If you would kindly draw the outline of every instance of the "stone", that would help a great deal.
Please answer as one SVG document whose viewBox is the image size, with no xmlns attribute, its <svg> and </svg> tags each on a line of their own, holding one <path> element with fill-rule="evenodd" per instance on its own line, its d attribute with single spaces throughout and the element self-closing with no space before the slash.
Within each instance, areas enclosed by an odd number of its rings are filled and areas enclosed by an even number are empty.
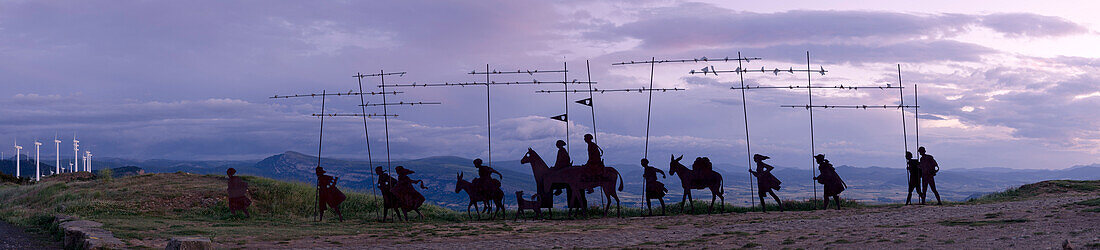
<svg viewBox="0 0 1100 250">
<path fill-rule="evenodd" d="M 102 223 L 85 220 L 77 220 L 72 217 L 62 216 L 58 216 L 59 226 L 62 230 L 64 234 L 63 240 L 65 249 L 123 249 L 126 244 L 114 236 L 111 232 L 101 228 Z"/>
<path fill-rule="evenodd" d="M 168 250 L 204 250 L 215 249 L 213 242 L 209 238 L 201 237 L 174 237 L 169 240 L 168 244 L 165 249 Z"/>
</svg>

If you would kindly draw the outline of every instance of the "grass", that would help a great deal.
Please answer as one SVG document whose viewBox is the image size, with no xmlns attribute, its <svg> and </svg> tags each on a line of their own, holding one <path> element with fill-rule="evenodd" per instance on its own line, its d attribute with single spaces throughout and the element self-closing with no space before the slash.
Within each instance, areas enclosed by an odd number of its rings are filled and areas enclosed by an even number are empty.
<svg viewBox="0 0 1100 250">
<path fill-rule="evenodd" d="M 1021 186 L 1017 188 L 1013 188 L 1000 192 L 984 195 L 978 198 L 968 200 L 967 203 L 993 203 L 998 202 L 1019 200 L 1037 196 L 1042 194 L 1053 193 L 1080 192 L 1093 192 L 1100 191 L 1100 180 L 1083 181 L 1069 180 L 1050 180 Z"/>
</svg>

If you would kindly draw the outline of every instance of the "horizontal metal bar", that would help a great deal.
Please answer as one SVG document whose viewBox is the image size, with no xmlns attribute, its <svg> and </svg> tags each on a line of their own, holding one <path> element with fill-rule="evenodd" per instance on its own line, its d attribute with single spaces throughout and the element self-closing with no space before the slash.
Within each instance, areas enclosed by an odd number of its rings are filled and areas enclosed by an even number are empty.
<svg viewBox="0 0 1100 250">
<path fill-rule="evenodd" d="M 824 69 L 822 65 L 818 70 L 806 69 L 796 69 L 790 68 L 787 70 L 783 70 L 778 68 L 774 68 L 770 70 L 763 67 L 759 70 L 751 69 L 745 69 L 739 68 L 732 70 L 716 70 L 712 68 L 704 68 L 700 70 L 693 70 L 689 71 L 689 74 L 712 74 L 716 75 L 719 73 L 737 73 L 737 74 L 753 72 L 768 73 L 772 73 L 776 75 L 781 72 L 791 73 L 800 72 L 814 72 L 819 73 L 823 75 L 829 71 Z"/>
<path fill-rule="evenodd" d="M 781 105 L 781 107 L 798 108 L 803 108 L 807 109 L 814 108 L 825 108 L 823 109 L 835 108 L 863 109 L 873 108 L 878 109 L 878 108 L 887 109 L 917 108 L 920 106 L 915 105 Z"/>
<path fill-rule="evenodd" d="M 837 86 L 756 86 L 734 87 L 729 88 L 734 90 L 749 89 L 747 90 L 756 89 L 849 89 L 853 90 L 858 89 L 902 89 L 905 87 L 899 86 L 893 86 L 889 85 L 883 86 L 848 86 L 841 85 Z"/>
<path fill-rule="evenodd" d="M 318 117 L 397 117 L 397 115 L 382 115 L 382 113 L 367 113 L 367 115 L 363 115 L 363 113 L 324 113 L 324 115 L 320 115 L 320 113 L 313 113 L 312 117 L 313 116 Z"/>
<path fill-rule="evenodd" d="M 739 61 L 743 61 L 748 62 L 752 60 L 759 60 L 763 58 L 755 57 L 747 58 L 743 57 L 739 58 L 731 58 L 727 57 L 715 59 L 704 57 L 700 57 L 702 58 L 686 59 L 657 60 L 638 61 L 634 61 L 613 63 L 612 65 L 625 65 L 640 64 L 663 63 L 671 63 L 694 62 L 718 62 Z"/>
<path fill-rule="evenodd" d="M 565 73 L 569 71 L 565 70 L 527 70 L 505 71 L 499 71 L 495 70 L 486 72 L 479 72 L 475 70 L 468 73 L 469 74 L 482 74 L 480 75 L 489 74 L 521 74 L 525 73 L 531 75 L 538 73 Z"/>
<path fill-rule="evenodd" d="M 353 77 L 359 78 L 368 77 L 382 76 L 393 75 L 398 75 L 402 76 L 408 72 L 390 72 L 388 73 L 383 73 L 369 74 L 365 75 L 361 74 L 354 75 Z"/>
<path fill-rule="evenodd" d="M 429 83 L 419 84 L 415 83 L 411 84 L 395 84 L 379 85 L 379 87 L 427 87 L 450 86 L 482 86 L 487 85 L 485 82 L 458 82 L 456 83 Z M 495 82 L 490 82 L 488 85 L 522 85 L 545 84 L 595 84 L 598 82 L 580 81 L 572 81 L 568 82 L 564 81 L 540 81 L 534 80 L 532 81 Z"/>
<path fill-rule="evenodd" d="M 635 89 L 596 89 L 588 90 L 584 89 L 576 90 L 539 90 L 535 93 L 591 93 L 620 92 L 639 92 L 639 93 L 651 91 L 667 92 L 668 91 L 681 91 L 687 89 L 677 88 L 639 88 Z"/>
<path fill-rule="evenodd" d="M 304 94 L 288 95 L 284 96 L 276 95 L 268 98 L 274 99 L 281 98 L 309 97 L 332 96 L 346 96 L 369 95 L 379 95 L 384 94 L 389 95 L 394 94 L 405 93 L 398 91 L 392 91 L 390 92 L 357 92 L 335 93 L 326 93 L 316 94 L 318 93 Z"/>
<path fill-rule="evenodd" d="M 440 102 L 399 102 L 395 103 L 377 103 L 371 104 L 371 103 L 360 105 L 358 106 L 389 106 L 410 105 L 426 105 L 439 104 L 443 104 Z"/>
</svg>

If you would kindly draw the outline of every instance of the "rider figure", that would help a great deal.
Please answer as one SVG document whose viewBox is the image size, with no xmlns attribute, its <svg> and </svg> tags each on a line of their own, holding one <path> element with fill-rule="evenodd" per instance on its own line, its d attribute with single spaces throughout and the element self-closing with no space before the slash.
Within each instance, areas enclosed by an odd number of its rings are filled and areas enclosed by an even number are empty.
<svg viewBox="0 0 1100 250">
<path fill-rule="evenodd" d="M 558 148 L 556 161 L 553 167 L 551 167 L 555 169 L 560 168 L 571 167 L 572 163 L 569 154 L 565 148 L 566 144 L 563 140 L 558 140 L 556 143 L 557 148 Z"/>
<path fill-rule="evenodd" d="M 482 187 L 489 188 L 493 187 L 498 188 L 501 186 L 501 182 L 499 180 L 491 178 L 491 174 L 496 174 L 502 179 L 502 175 L 494 169 L 488 166 L 483 165 L 483 161 L 479 158 L 473 161 L 473 163 L 478 170 L 479 177 L 475 178 L 472 182 L 475 187 L 479 189 L 478 193 Z"/>
<path fill-rule="evenodd" d="M 585 134 L 584 139 L 587 144 L 588 161 L 585 165 L 594 172 L 597 170 L 601 170 L 604 165 L 602 158 L 603 152 L 601 148 L 593 141 L 594 137 L 590 134 Z"/>
</svg>

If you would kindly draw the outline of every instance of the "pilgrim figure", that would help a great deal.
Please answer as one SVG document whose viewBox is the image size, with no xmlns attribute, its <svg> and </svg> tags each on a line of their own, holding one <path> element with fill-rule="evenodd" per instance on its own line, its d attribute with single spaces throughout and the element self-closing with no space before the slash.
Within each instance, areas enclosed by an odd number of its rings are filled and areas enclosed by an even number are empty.
<svg viewBox="0 0 1100 250">
<path fill-rule="evenodd" d="M 774 192 L 781 189 L 781 181 L 776 178 L 771 172 L 775 167 L 763 162 L 765 160 L 770 158 L 770 157 L 758 154 L 754 154 L 753 158 L 757 166 L 756 172 L 750 169 L 749 172 L 757 178 L 758 194 L 760 201 L 762 211 L 766 213 L 765 198 L 769 194 L 777 203 L 780 211 L 785 210 L 781 201 Z"/>
<path fill-rule="evenodd" d="M 338 177 L 334 177 L 329 175 L 325 175 L 326 171 L 322 167 L 318 166 L 315 170 L 317 178 L 318 200 L 319 221 L 323 220 L 324 213 L 326 209 L 331 208 L 338 216 L 340 221 L 343 221 L 342 214 L 340 211 L 339 206 L 347 197 L 337 188 Z"/>
<path fill-rule="evenodd" d="M 584 140 L 587 144 L 588 161 L 585 166 L 594 171 L 600 170 L 604 167 L 604 163 L 602 159 L 603 152 L 601 148 L 593 141 L 594 139 L 593 135 L 589 134 L 584 134 Z"/>
<path fill-rule="evenodd" d="M 426 189 L 422 180 L 413 180 L 407 175 L 415 173 L 414 171 L 407 169 L 402 166 L 396 166 L 395 171 L 398 175 L 398 179 L 397 184 L 393 191 L 398 196 L 398 200 L 403 211 L 406 222 L 408 218 L 407 212 L 411 210 L 416 211 L 420 218 L 424 218 L 419 209 L 425 200 L 424 196 L 418 192 L 413 184 L 419 184 L 421 189 Z"/>
<path fill-rule="evenodd" d="M 906 168 L 909 176 L 908 181 L 908 193 L 906 201 L 906 205 L 910 205 L 913 192 L 916 191 L 920 200 L 923 204 L 924 198 L 924 193 L 921 189 L 922 173 L 920 163 L 918 160 L 913 158 L 915 156 L 910 152 L 906 151 L 906 155 L 905 155 L 907 164 Z"/>
<path fill-rule="evenodd" d="M 397 180 L 388 174 L 381 166 L 377 166 L 374 171 L 378 177 L 377 183 L 377 187 L 381 192 L 383 199 L 383 216 L 382 220 L 385 221 L 389 210 L 392 209 L 395 213 L 395 217 L 400 218 L 400 214 L 397 209 L 398 207 L 397 199 L 392 189 L 397 185 Z"/>
<path fill-rule="evenodd" d="M 924 147 L 919 147 L 917 152 L 921 155 L 919 163 L 922 173 L 922 187 L 921 202 L 923 205 L 929 188 L 931 186 L 932 191 L 936 197 L 938 205 L 943 205 L 935 185 L 934 177 L 939 170 L 938 164 L 935 160 L 932 155 L 927 154 Z"/>
<path fill-rule="evenodd" d="M 235 215 L 237 211 L 243 211 L 246 217 L 251 217 L 248 208 L 251 204 L 251 201 L 247 195 L 248 183 L 241 178 L 235 175 L 237 171 L 233 168 L 227 169 L 228 183 L 227 191 L 228 195 L 228 203 L 230 212 Z"/>
<path fill-rule="evenodd" d="M 502 179 L 502 175 L 494 169 L 488 166 L 483 165 L 483 161 L 479 158 L 472 161 L 478 171 L 478 177 L 472 180 L 471 184 L 472 183 L 476 189 L 475 192 L 483 192 L 486 190 L 493 190 L 501 188 L 501 183 L 499 180 L 491 178 L 491 174 L 496 174 Z"/>
<path fill-rule="evenodd" d="M 571 167 L 572 162 L 568 153 L 565 147 L 566 143 L 562 140 L 557 140 L 556 147 L 558 148 L 556 161 L 552 168 L 556 169 L 561 168 Z"/>
<path fill-rule="evenodd" d="M 815 156 L 816 161 L 819 166 L 819 175 L 813 178 L 819 183 L 823 184 L 824 188 L 823 206 L 822 209 L 827 209 L 829 201 L 829 196 L 833 197 L 836 204 L 837 209 L 840 209 L 840 203 L 839 194 L 846 189 L 846 184 L 840 177 L 831 163 L 827 160 L 823 154 L 819 154 Z"/>
<path fill-rule="evenodd" d="M 657 177 L 657 173 L 661 173 L 661 178 L 667 178 L 664 171 L 649 165 L 649 160 L 644 158 L 640 162 L 644 169 L 643 174 L 643 178 L 645 182 L 645 189 L 646 203 L 649 210 L 649 214 L 652 215 L 651 199 L 658 199 L 662 209 L 662 215 L 665 215 L 665 205 L 663 201 L 663 198 L 668 191 L 664 184 L 658 181 Z"/>
</svg>

